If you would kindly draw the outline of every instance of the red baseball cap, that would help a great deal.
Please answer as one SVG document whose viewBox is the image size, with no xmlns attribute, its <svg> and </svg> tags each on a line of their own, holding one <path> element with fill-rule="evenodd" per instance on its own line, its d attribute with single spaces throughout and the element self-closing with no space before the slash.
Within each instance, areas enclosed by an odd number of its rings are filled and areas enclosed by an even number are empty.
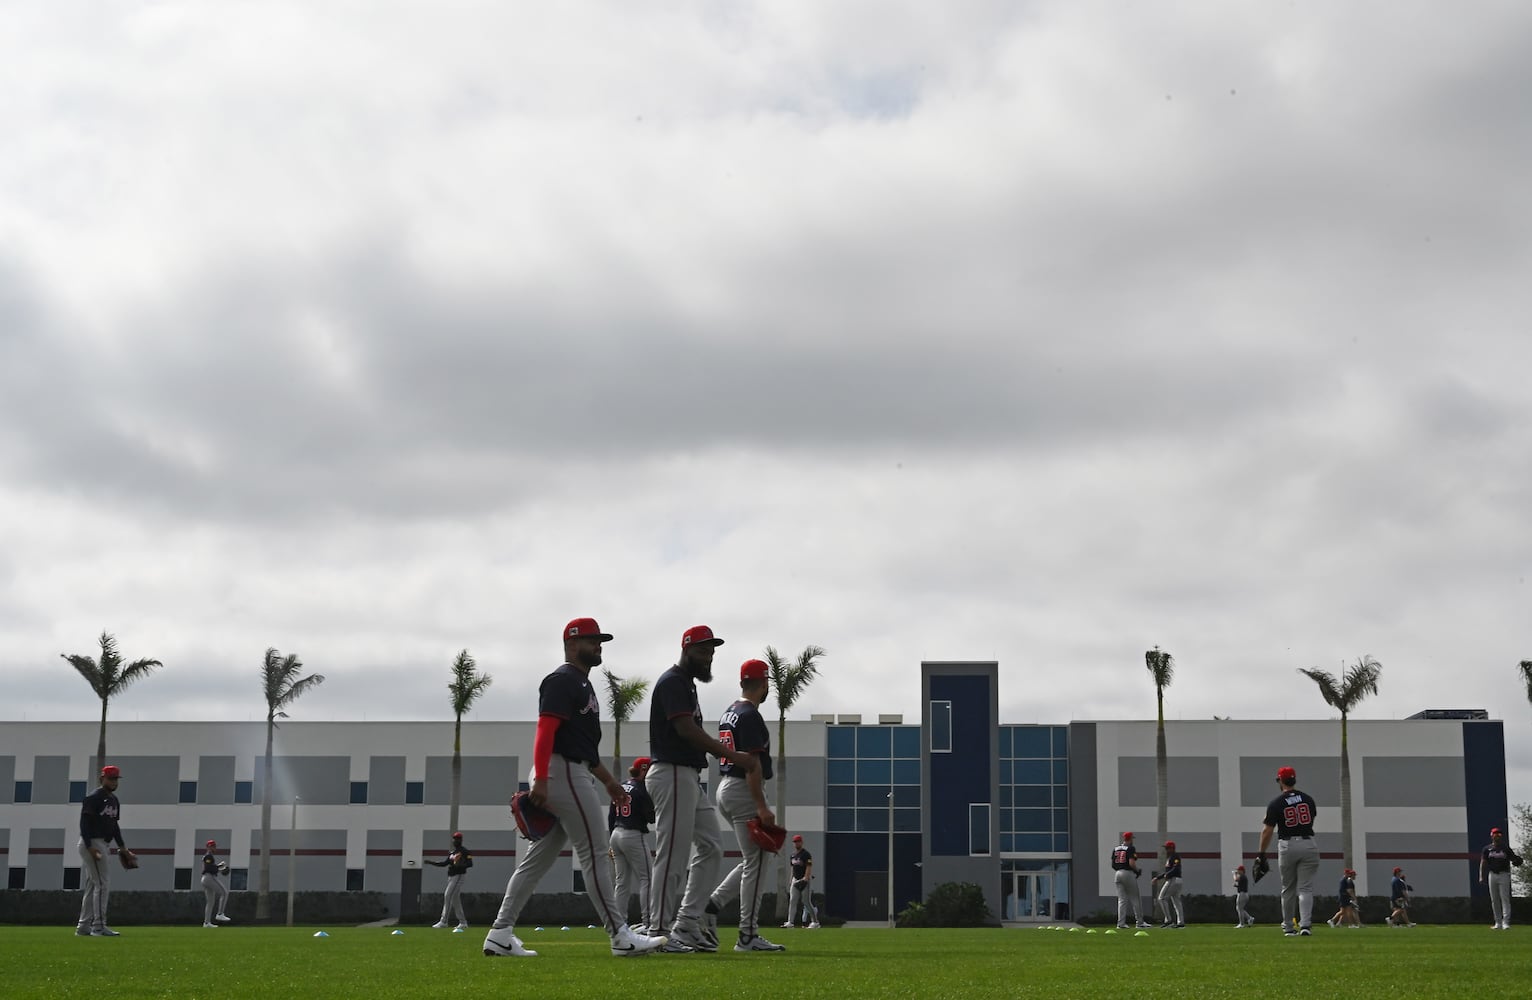
<svg viewBox="0 0 1532 1000">
<path fill-rule="evenodd" d="M 1493 837 L 1502 835 L 1502 831 L 1500 828 L 1496 827 L 1491 829 L 1490 834 Z"/>
<path fill-rule="evenodd" d="M 210 848 L 216 846 L 216 841 L 211 839 L 206 842 L 205 846 Z"/>
<path fill-rule="evenodd" d="M 803 839 L 802 835 L 794 835 L 792 840 L 796 842 L 801 842 Z"/>
<path fill-rule="evenodd" d="M 1393 870 L 1393 874 L 1402 874 L 1402 867 L 1394 867 Z"/>
<path fill-rule="evenodd" d="M 1241 864 L 1241 865 L 1236 866 L 1236 871 L 1246 871 L 1245 866 Z"/>
<path fill-rule="evenodd" d="M 637 771 L 646 771 L 651 765 L 652 761 L 650 757 L 639 757 L 634 759 L 632 766 L 632 770 Z"/>
<path fill-rule="evenodd" d="M 459 840 L 463 839 L 463 834 L 460 832 L 454 832 L 450 838 L 454 840 Z"/>
<path fill-rule="evenodd" d="M 681 644 L 683 648 L 696 644 L 709 644 L 715 646 L 722 645 L 724 640 L 716 638 L 710 627 L 705 625 L 697 625 L 686 630 L 683 634 Z"/>
<path fill-rule="evenodd" d="M 1174 841 L 1168 840 L 1162 845 L 1167 848 L 1174 849 L 1176 845 Z"/>
<path fill-rule="evenodd" d="M 1356 873 L 1355 870 L 1348 868 L 1344 870 L 1343 874 L 1347 876 L 1355 876 Z"/>
<path fill-rule="evenodd" d="M 742 664 L 740 670 L 740 678 L 741 682 L 767 679 L 769 673 L 769 667 L 765 661 L 758 659 L 749 659 Z"/>
<path fill-rule="evenodd" d="M 106 765 L 101 770 L 99 775 L 103 778 L 120 778 L 120 769 L 114 765 Z"/>
<path fill-rule="evenodd" d="M 1122 833 L 1121 838 L 1123 840 L 1129 840 L 1133 839 L 1134 835 L 1131 831 L 1126 831 Z"/>
<path fill-rule="evenodd" d="M 1290 766 L 1283 766 L 1277 770 L 1276 780 L 1281 781 L 1296 780 L 1296 770 Z"/>
<path fill-rule="evenodd" d="M 577 638 L 594 638 L 602 642 L 612 641 L 612 635 L 602 632 L 599 626 L 594 618 L 579 618 L 571 620 L 564 628 L 564 641 Z"/>
</svg>

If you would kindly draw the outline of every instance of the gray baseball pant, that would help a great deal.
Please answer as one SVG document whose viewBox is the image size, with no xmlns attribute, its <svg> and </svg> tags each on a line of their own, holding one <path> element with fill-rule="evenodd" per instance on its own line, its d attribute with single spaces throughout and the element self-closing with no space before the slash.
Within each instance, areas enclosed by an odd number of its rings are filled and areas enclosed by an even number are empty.
<svg viewBox="0 0 1532 1000">
<path fill-rule="evenodd" d="M 1504 872 L 1491 872 L 1486 875 L 1495 923 L 1503 927 L 1509 927 L 1512 913 L 1511 895 L 1512 877 L 1510 871 Z"/>
<path fill-rule="evenodd" d="M 648 914 L 651 860 L 644 834 L 636 830 L 622 827 L 613 827 L 609 840 L 615 875 L 615 896 L 619 912 L 625 915 L 629 912 L 629 902 L 636 890 L 639 902 L 641 921 L 645 927 L 650 926 Z"/>
<path fill-rule="evenodd" d="M 455 918 L 457 925 L 467 926 L 466 916 L 461 900 L 461 893 L 466 874 L 449 875 L 444 892 L 443 907 L 439 923 L 451 923 Z"/>
<path fill-rule="evenodd" d="M 1319 868 L 1320 854 L 1314 839 L 1310 837 L 1294 837 L 1278 841 L 1278 867 L 1281 880 L 1281 904 L 1285 930 L 1291 926 L 1293 919 L 1297 917 L 1300 928 L 1311 927 L 1313 902 L 1313 882 Z"/>
<path fill-rule="evenodd" d="M 701 786 L 701 769 L 654 761 L 645 780 L 654 803 L 656 815 L 656 857 L 651 879 L 649 912 L 653 929 L 696 929 L 709 895 L 718 882 L 723 851 L 716 810 Z"/>
<path fill-rule="evenodd" d="M 1159 894 L 1159 899 L 1166 922 L 1181 925 L 1185 924 L 1184 905 L 1182 900 L 1183 880 L 1179 878 L 1168 877 L 1163 879 Z"/>
<path fill-rule="evenodd" d="M 216 875 L 204 874 L 200 877 L 205 896 L 204 924 L 214 923 L 214 916 L 223 915 L 228 896 L 228 890 Z"/>
<path fill-rule="evenodd" d="M 83 899 L 76 930 L 88 932 L 105 929 L 110 887 L 110 856 L 108 842 L 102 839 L 94 839 L 88 842 L 81 839 L 78 844 L 78 851 L 81 858 L 82 891 Z M 92 856 L 91 851 L 93 847 L 101 853 L 99 860 Z"/>
<path fill-rule="evenodd" d="M 1236 902 L 1237 918 L 1239 922 L 1239 926 L 1249 925 L 1252 921 L 1247 909 L 1249 896 L 1249 892 L 1236 892 Z"/>
<path fill-rule="evenodd" d="M 493 929 L 511 928 L 541 879 L 552 867 L 566 844 L 570 845 L 584 875 L 586 892 L 608 934 L 614 935 L 627 924 L 626 917 L 616 910 L 612 870 L 604 850 L 597 859 L 595 845 L 605 842 L 607 796 L 588 766 L 554 754 L 550 764 L 545 807 L 560 819 L 541 839 L 529 845 L 520 857 L 508 884 Z"/>
<path fill-rule="evenodd" d="M 766 853 L 750 836 L 748 824 L 758 813 L 747 779 L 729 775 L 722 779 L 718 788 L 718 808 L 723 818 L 731 824 L 740 847 L 742 859 L 713 891 L 712 899 L 721 908 L 737 896 L 740 900 L 739 936 L 742 941 L 748 941 L 758 933 L 760 901 L 766 857 Z"/>
<path fill-rule="evenodd" d="M 1117 927 L 1131 927 L 1144 922 L 1141 917 L 1140 896 L 1135 873 L 1130 869 L 1119 869 L 1114 873 L 1118 903 Z M 1128 923 L 1128 916 L 1131 911 L 1132 921 Z"/>
<path fill-rule="evenodd" d="M 805 925 L 814 921 L 818 915 L 814 913 L 812 901 L 811 883 L 808 879 L 798 880 L 794 879 L 791 883 L 789 894 L 788 921 L 797 920 Z"/>
</svg>

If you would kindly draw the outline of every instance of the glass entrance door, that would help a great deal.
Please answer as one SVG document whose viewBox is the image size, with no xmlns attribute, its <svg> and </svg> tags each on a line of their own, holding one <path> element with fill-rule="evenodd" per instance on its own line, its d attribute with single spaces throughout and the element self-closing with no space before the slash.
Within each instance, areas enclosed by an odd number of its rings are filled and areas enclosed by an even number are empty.
<svg viewBox="0 0 1532 1000">
<path fill-rule="evenodd" d="M 1054 905 L 1053 882 L 1054 876 L 1052 872 L 1016 872 L 1011 874 L 1006 908 L 1010 911 L 1007 918 L 1019 921 L 1045 922 L 1053 919 Z"/>
</svg>

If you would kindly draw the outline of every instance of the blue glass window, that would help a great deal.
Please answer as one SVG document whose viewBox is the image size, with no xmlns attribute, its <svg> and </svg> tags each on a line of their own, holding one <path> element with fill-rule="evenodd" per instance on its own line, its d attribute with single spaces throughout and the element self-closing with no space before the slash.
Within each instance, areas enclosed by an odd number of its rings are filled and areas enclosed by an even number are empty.
<svg viewBox="0 0 1532 1000">
<path fill-rule="evenodd" d="M 889 808 L 889 786 L 863 785 L 857 788 L 856 798 L 858 807 L 869 808 Z"/>
<path fill-rule="evenodd" d="M 894 759 L 893 764 L 893 779 L 896 784 L 915 785 L 920 784 L 921 776 L 921 762 L 917 759 L 913 760 L 905 759 Z"/>
<path fill-rule="evenodd" d="M 405 798 L 406 804 L 422 804 L 424 795 L 424 781 L 406 781 Z"/>
<path fill-rule="evenodd" d="M 1011 749 L 1012 743 L 1011 733 L 1012 727 L 1002 726 L 998 728 L 998 749 L 997 753 L 1000 758 L 1012 757 Z"/>
<path fill-rule="evenodd" d="M 855 827 L 855 810 L 848 808 L 827 809 L 827 822 L 829 830 L 837 832 L 853 832 Z"/>
<path fill-rule="evenodd" d="M 347 869 L 346 876 L 346 891 L 351 892 L 359 892 L 364 891 L 365 873 L 365 869 Z"/>
<path fill-rule="evenodd" d="M 855 761 L 850 759 L 832 759 L 827 761 L 827 779 L 829 784 L 854 784 L 856 780 L 856 774 Z"/>
<path fill-rule="evenodd" d="M 69 788 L 69 802 L 74 803 L 82 803 L 87 793 L 85 781 L 71 781 Z M 79 889 L 78 884 L 74 888 Z"/>
<path fill-rule="evenodd" d="M 999 787 L 1000 806 L 1005 807 L 1010 807 L 1013 803 L 1014 787 L 1008 784 L 1004 784 Z"/>
<path fill-rule="evenodd" d="M 919 809 L 895 809 L 895 832 L 919 832 L 921 828 L 921 814 Z"/>
<path fill-rule="evenodd" d="M 234 802 L 237 804 L 250 804 L 253 800 L 253 781 L 236 781 L 234 791 Z"/>
<path fill-rule="evenodd" d="M 884 809 L 856 809 L 857 825 L 857 832 L 875 832 L 888 833 L 888 810 Z"/>
<path fill-rule="evenodd" d="M 859 728 L 857 732 L 857 753 L 860 758 L 889 758 L 891 754 L 891 736 L 890 729 L 885 726 Z"/>
<path fill-rule="evenodd" d="M 14 803 L 30 803 L 32 799 L 33 782 L 29 780 L 20 780 L 15 782 Z"/>
<path fill-rule="evenodd" d="M 888 759 L 878 760 L 857 760 L 857 784 L 877 784 L 888 785 L 891 781 L 891 763 Z"/>
<path fill-rule="evenodd" d="M 197 781 L 179 781 L 179 802 L 183 804 L 194 804 L 197 800 Z"/>
<path fill-rule="evenodd" d="M 1055 785 L 1053 788 L 1053 806 L 1060 808 L 1067 808 L 1068 804 L 1068 789 L 1067 785 Z"/>
<path fill-rule="evenodd" d="M 1048 785 L 1052 783 L 1052 769 L 1051 762 L 1047 760 L 1016 760 L 1013 767 L 1013 780 L 1016 785 Z"/>
<path fill-rule="evenodd" d="M 1066 831 L 1068 828 L 1068 814 L 1067 810 L 1061 809 L 1053 810 L 1053 824 L 1052 829 L 1055 831 Z"/>
<path fill-rule="evenodd" d="M 919 727 L 911 726 L 894 727 L 892 732 L 893 754 L 895 758 L 913 759 L 918 760 L 921 756 L 920 733 Z"/>
<path fill-rule="evenodd" d="M 1069 840 L 1069 835 L 1064 833 L 1056 833 L 1053 837 L 1053 849 L 1057 852 L 1066 853 L 1070 851 Z"/>
<path fill-rule="evenodd" d="M 895 808 L 906 807 L 919 808 L 921 804 L 921 790 L 919 786 L 900 786 L 896 785 L 893 789 Z"/>
<path fill-rule="evenodd" d="M 969 842 L 970 855 L 985 856 L 991 854 L 991 833 L 990 829 L 991 813 L 989 803 L 970 803 L 969 827 L 970 831 Z"/>
<path fill-rule="evenodd" d="M 1011 852 L 1015 851 L 1015 838 L 1011 833 L 1002 832 L 1000 836 L 1001 848 L 1002 852 Z"/>
<path fill-rule="evenodd" d="M 368 799 L 368 782 L 364 781 L 352 781 L 350 784 L 350 804 L 366 804 Z"/>
<path fill-rule="evenodd" d="M 850 785 L 829 785 L 828 790 L 828 797 L 827 806 L 832 807 L 852 807 L 855 803 L 855 787 Z"/>
<path fill-rule="evenodd" d="M 1013 762 L 1007 759 L 998 762 L 999 771 L 998 780 L 1001 785 L 1013 784 L 1013 775 L 1014 771 Z"/>
<path fill-rule="evenodd" d="M 1051 757 L 1051 727 L 1025 726 L 1027 727 L 1015 727 L 1013 734 L 1013 756 L 1019 758 L 1044 758 Z"/>
<path fill-rule="evenodd" d="M 1017 852 L 1029 852 L 1046 853 L 1052 850 L 1052 835 L 1045 833 L 1027 833 L 1016 835 L 1015 842 Z"/>
<path fill-rule="evenodd" d="M 1068 731 L 1067 727 L 1054 727 L 1053 736 L 1053 757 L 1067 758 L 1068 754 Z"/>
<path fill-rule="evenodd" d="M 827 730 L 827 757 L 834 759 L 845 759 L 854 758 L 856 754 L 856 730 L 852 727 L 830 726 Z"/>
<path fill-rule="evenodd" d="M 930 748 L 933 753 L 942 753 L 951 752 L 952 742 L 952 718 L 950 701 L 931 701 L 930 706 L 931 727 L 930 740 Z"/>
<path fill-rule="evenodd" d="M 1013 805 L 1020 807 L 1047 807 L 1052 804 L 1049 786 L 1014 786 L 1012 790 L 1014 796 Z"/>
<path fill-rule="evenodd" d="M 1064 759 L 1057 759 L 1052 762 L 1052 769 L 1053 783 L 1063 785 L 1067 785 L 1068 781 L 1068 762 Z"/>
<path fill-rule="evenodd" d="M 1047 809 L 1016 809 L 1014 827 L 1017 831 L 1052 831 L 1051 819 L 1052 811 Z"/>
</svg>

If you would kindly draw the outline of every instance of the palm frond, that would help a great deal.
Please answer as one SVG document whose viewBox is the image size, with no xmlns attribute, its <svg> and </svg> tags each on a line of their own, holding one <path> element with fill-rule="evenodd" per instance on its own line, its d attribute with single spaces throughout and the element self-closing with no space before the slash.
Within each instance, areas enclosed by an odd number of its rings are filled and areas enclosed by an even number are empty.
<svg viewBox="0 0 1532 1000">
<path fill-rule="evenodd" d="M 773 647 L 766 647 L 766 659 L 780 714 L 783 718 L 819 673 L 817 660 L 827 654 L 823 648 L 816 645 L 809 645 L 803 649 L 794 662 L 790 663 L 784 661 Z"/>
<path fill-rule="evenodd" d="M 324 681 L 323 675 L 316 674 L 300 679 L 296 678 L 303 668 L 301 660 L 293 653 L 283 657 L 275 647 L 266 650 L 262 671 L 264 695 L 268 708 L 268 718 L 287 717 L 284 709 L 296 701 L 310 689 Z"/>
<path fill-rule="evenodd" d="M 1532 660 L 1521 660 L 1518 669 L 1521 678 L 1526 688 L 1528 700 L 1532 702 Z"/>
<path fill-rule="evenodd" d="M 1317 668 L 1299 668 L 1299 672 L 1309 677 L 1316 682 L 1323 698 L 1327 703 L 1338 709 L 1342 708 L 1343 700 L 1335 677 L 1328 672 Z"/>
<path fill-rule="evenodd" d="M 1145 652 L 1145 658 L 1146 666 L 1152 675 L 1156 688 L 1162 690 L 1170 685 L 1173 678 L 1175 664 L 1173 656 L 1167 651 L 1162 651 L 1157 645 L 1151 650 Z"/>
<path fill-rule="evenodd" d="M 87 682 L 98 697 L 106 697 L 109 693 L 106 689 L 105 679 L 102 675 L 99 666 L 93 658 L 79 654 L 61 654 L 61 657 L 71 664 Z"/>
<path fill-rule="evenodd" d="M 478 672 L 476 662 L 466 647 L 456 657 L 452 666 L 453 678 L 448 687 L 451 697 L 451 704 L 455 716 L 460 719 L 492 683 L 492 676 Z"/>
<path fill-rule="evenodd" d="M 609 670 L 603 668 L 603 674 L 608 690 L 607 706 L 612 719 L 616 723 L 626 722 L 630 719 L 634 710 L 641 702 L 650 682 L 645 679 L 627 679 L 616 676 Z"/>
<path fill-rule="evenodd" d="M 1341 692 L 1347 713 L 1368 694 L 1377 694 L 1382 665 L 1370 655 L 1364 655 L 1346 669 Z"/>
</svg>

